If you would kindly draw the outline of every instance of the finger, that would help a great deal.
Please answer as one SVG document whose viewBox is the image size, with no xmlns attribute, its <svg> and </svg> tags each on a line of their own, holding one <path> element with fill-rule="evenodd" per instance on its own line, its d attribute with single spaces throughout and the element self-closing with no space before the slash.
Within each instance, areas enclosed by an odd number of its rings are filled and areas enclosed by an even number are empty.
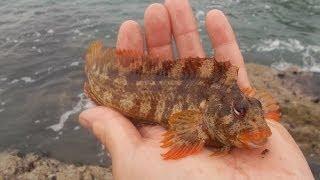
<svg viewBox="0 0 320 180">
<path fill-rule="evenodd" d="M 232 64 L 240 67 L 239 72 L 238 79 L 238 83 L 240 87 L 245 88 L 250 87 L 250 85 L 245 67 L 243 58 L 236 40 L 233 30 L 226 17 L 221 11 L 217 10 L 211 10 L 206 17 L 206 26 L 208 34 L 211 40 L 212 45 L 215 52 L 215 58 L 219 61 L 226 61 L 230 60 Z"/>
<path fill-rule="evenodd" d="M 173 58 L 173 54 L 171 40 L 171 28 L 169 16 L 167 10 L 164 5 L 156 3 L 151 5 L 146 9 L 144 16 L 144 19 L 146 38 L 147 45 L 148 49 L 148 53 L 153 56 L 157 56 L 162 57 L 166 59 L 171 59 Z"/>
<path fill-rule="evenodd" d="M 196 20 L 193 14 L 190 6 L 188 0 L 165 0 L 165 6 L 167 7 L 171 21 L 172 30 L 176 44 L 180 57 L 204 57 L 205 55 L 204 51 L 201 44 L 200 37 L 198 31 Z"/>
<path fill-rule="evenodd" d="M 122 24 L 119 29 L 116 47 L 117 49 L 134 50 L 143 53 L 143 38 L 142 34 L 141 29 L 138 23 L 132 20 L 128 20 L 123 23 Z"/>
<path fill-rule="evenodd" d="M 116 155 L 124 155 L 128 151 L 133 150 L 137 144 L 141 141 L 141 136 L 138 131 L 132 123 L 127 119 L 119 113 L 115 111 L 105 107 L 100 106 L 86 110 L 81 113 L 79 117 L 79 121 L 81 125 L 88 129 L 92 131 L 95 136 L 99 139 L 101 143 L 107 147 L 112 156 Z"/>
<path fill-rule="evenodd" d="M 283 159 L 287 159 L 286 160 L 285 164 L 289 164 L 289 166 L 287 170 L 285 170 L 289 172 L 293 169 L 299 169 L 302 177 L 299 179 L 313 179 L 312 177 L 312 173 L 304 156 L 299 147 L 293 138 L 287 130 L 287 129 L 277 122 L 268 120 L 267 122 L 272 132 L 272 136 L 269 139 L 270 148 L 273 148 L 269 151 L 274 154 L 277 154 L 277 156 L 272 156 L 275 158 L 270 162 L 274 164 L 273 165 L 267 164 L 266 165 L 270 167 L 274 167 L 284 162 Z"/>
</svg>

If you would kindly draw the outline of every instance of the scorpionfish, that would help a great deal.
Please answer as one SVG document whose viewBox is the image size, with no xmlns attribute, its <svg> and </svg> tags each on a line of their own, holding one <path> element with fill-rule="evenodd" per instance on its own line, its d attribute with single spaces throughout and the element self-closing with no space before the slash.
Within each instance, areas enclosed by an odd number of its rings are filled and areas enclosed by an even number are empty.
<svg viewBox="0 0 320 180">
<path fill-rule="evenodd" d="M 161 147 L 170 149 L 162 155 L 164 159 L 178 159 L 201 151 L 204 146 L 212 146 L 213 155 L 226 154 L 234 147 L 243 148 L 252 148 L 261 147 L 271 135 L 271 131 L 267 124 L 266 119 L 280 121 L 279 104 L 266 92 L 256 90 L 252 88 L 246 88 L 242 89 L 237 85 L 238 67 L 233 65 L 229 62 L 219 62 L 213 58 L 186 58 L 174 60 L 165 60 L 158 57 L 153 57 L 129 50 L 118 50 L 114 48 L 106 48 L 101 41 L 94 41 L 89 47 L 85 56 L 85 71 L 87 79 L 84 86 L 85 94 L 98 105 L 110 107 L 120 112 L 134 122 L 157 123 L 168 130 L 163 136 Z"/>
</svg>

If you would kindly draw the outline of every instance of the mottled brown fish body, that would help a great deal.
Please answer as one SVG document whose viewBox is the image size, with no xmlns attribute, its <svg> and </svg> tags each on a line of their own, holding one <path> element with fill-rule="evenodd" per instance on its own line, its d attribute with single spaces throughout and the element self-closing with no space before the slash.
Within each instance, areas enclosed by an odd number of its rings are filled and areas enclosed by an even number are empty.
<svg viewBox="0 0 320 180">
<path fill-rule="evenodd" d="M 164 61 L 159 59 L 141 55 L 131 51 L 120 51 L 113 49 L 105 49 L 101 42 L 94 42 L 89 48 L 86 57 L 86 72 L 88 80 L 85 87 L 86 92 L 97 104 L 112 107 L 127 116 L 134 119 L 139 120 L 155 122 L 166 125 L 170 115 L 183 110 L 199 110 L 202 102 L 208 98 L 208 89 L 215 87 L 214 83 L 221 83 L 220 80 L 227 77 L 213 76 L 217 73 L 223 74 L 220 71 L 226 71 L 226 67 L 231 65 L 227 63 L 218 63 L 212 58 L 191 58 L 175 61 Z"/>
<path fill-rule="evenodd" d="M 270 130 L 264 118 L 279 120 L 280 116 L 279 106 L 268 93 L 260 92 L 256 93 L 252 88 L 246 88 L 241 91 L 237 84 L 238 67 L 232 65 L 228 62 L 218 62 L 213 58 L 187 58 L 175 60 L 167 60 L 140 54 L 133 51 L 104 48 L 102 42 L 96 41 L 90 45 L 86 54 L 85 71 L 87 78 L 84 88 L 86 95 L 92 99 L 96 104 L 111 107 L 136 122 L 158 123 L 168 130 L 163 137 L 162 148 L 171 147 L 169 151 L 163 155 L 163 159 L 175 159 L 187 156 L 200 151 L 206 145 L 219 146 L 216 153 L 229 152 L 232 147 L 256 147 L 262 145 L 271 134 Z"/>
</svg>

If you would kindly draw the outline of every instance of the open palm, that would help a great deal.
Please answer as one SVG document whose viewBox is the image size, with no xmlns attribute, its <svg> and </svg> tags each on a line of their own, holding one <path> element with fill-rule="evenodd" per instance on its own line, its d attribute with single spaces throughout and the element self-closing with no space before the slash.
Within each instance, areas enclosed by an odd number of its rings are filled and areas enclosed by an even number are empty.
<svg viewBox="0 0 320 180">
<path fill-rule="evenodd" d="M 158 126 L 143 127 L 138 130 L 130 121 L 117 112 L 105 107 L 97 107 L 82 112 L 79 119 L 81 124 L 85 127 L 92 130 L 95 135 L 108 149 L 111 154 L 113 167 L 113 174 L 116 179 L 237 179 L 287 179 L 291 178 L 304 179 L 313 179 L 312 174 L 300 150 L 288 132 L 278 122 L 268 122 L 273 134 L 264 148 L 252 150 L 242 149 L 234 149 L 231 154 L 221 157 L 210 157 L 210 149 L 205 149 L 201 153 L 177 160 L 163 160 L 160 154 L 167 150 L 160 148 L 160 141 L 165 130 Z M 145 12 L 145 36 L 147 44 L 147 53 L 154 56 L 158 56 L 169 59 L 173 59 L 173 53 L 172 36 L 174 39 L 179 57 L 202 57 L 206 56 L 201 44 L 197 25 L 190 6 L 188 0 L 166 0 L 165 5 L 159 4 L 151 4 Z M 215 54 L 215 58 L 219 61 L 230 60 L 232 64 L 240 66 L 238 81 L 239 86 L 243 88 L 250 87 L 242 56 L 232 29 L 225 15 L 220 10 L 212 10 L 206 16 L 206 26 Z M 144 39 L 141 28 L 135 21 L 129 20 L 121 25 L 118 36 L 117 48 L 134 50 L 144 52 Z M 265 149 L 270 150 L 265 154 L 260 153 Z"/>
</svg>

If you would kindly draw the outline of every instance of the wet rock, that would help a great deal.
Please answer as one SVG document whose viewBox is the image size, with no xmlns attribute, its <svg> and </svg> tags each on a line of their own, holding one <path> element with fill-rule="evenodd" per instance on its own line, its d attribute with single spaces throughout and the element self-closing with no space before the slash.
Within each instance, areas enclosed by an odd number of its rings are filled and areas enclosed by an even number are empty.
<svg viewBox="0 0 320 180">
<path fill-rule="evenodd" d="M 70 164 L 66 164 L 53 159 L 48 158 L 39 156 L 34 154 L 27 154 L 24 158 L 18 157 L 15 152 L 2 152 L 0 155 L 0 180 L 5 179 L 19 179 L 28 180 L 39 179 L 62 180 L 75 180 L 82 179 L 86 180 L 101 179 L 112 179 L 111 171 L 110 168 L 105 168 L 97 166 L 77 166 Z"/>
<path fill-rule="evenodd" d="M 280 78 L 284 78 L 285 77 L 285 73 L 284 72 L 280 72 L 276 75 Z"/>
<path fill-rule="evenodd" d="M 320 99 L 319 97 L 316 97 L 312 99 L 312 102 L 317 103 L 319 103 Z"/>
</svg>

